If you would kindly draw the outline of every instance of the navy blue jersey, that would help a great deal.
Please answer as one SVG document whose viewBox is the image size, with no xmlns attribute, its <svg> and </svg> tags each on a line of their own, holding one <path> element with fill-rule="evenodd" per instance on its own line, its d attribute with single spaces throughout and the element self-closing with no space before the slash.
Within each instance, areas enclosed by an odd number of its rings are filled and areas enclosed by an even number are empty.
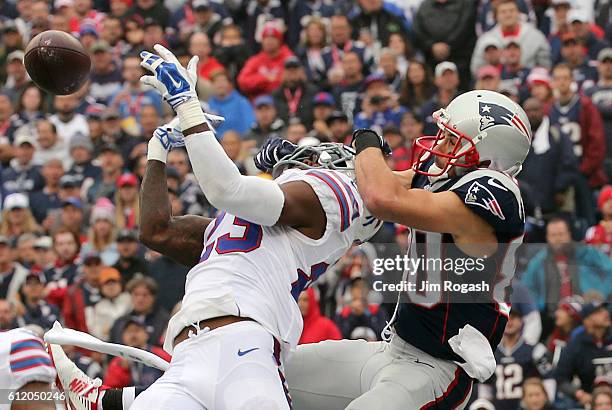
<svg viewBox="0 0 612 410">
<path fill-rule="evenodd" d="M 582 147 L 581 143 L 582 139 L 580 122 L 581 104 L 579 95 L 575 95 L 567 105 L 563 106 L 559 105 L 557 101 L 552 105 L 549 114 L 550 124 L 559 126 L 559 127 L 563 133 L 567 134 L 573 145 L 574 153 L 579 159 L 582 158 Z"/>
<path fill-rule="evenodd" d="M 492 387 L 492 400 L 496 410 L 516 410 L 519 406 L 522 395 L 522 384 L 527 378 L 534 377 L 544 377 L 548 371 L 549 365 L 546 356 L 546 347 L 541 344 L 535 345 L 529 345 L 521 339 L 514 347 L 507 349 L 502 343 L 495 352 L 495 357 L 497 364 L 495 373 L 487 383 Z"/>
<path fill-rule="evenodd" d="M 444 265 L 419 267 L 416 273 L 410 272 L 406 279 L 415 282 L 417 291 L 424 283 L 449 283 L 472 286 L 468 294 L 443 289 L 420 292 L 409 292 L 405 299 L 409 302 L 400 304 L 395 325 L 396 332 L 402 339 L 435 357 L 443 359 L 464 362 L 462 358 L 455 354 L 448 343 L 448 339 L 458 334 L 459 330 L 468 324 L 480 331 L 488 340 L 494 352 L 501 339 L 509 310 L 507 303 L 510 293 L 510 285 L 515 269 L 515 249 L 522 241 L 524 226 L 524 212 L 519 190 L 513 179 L 503 173 L 486 169 L 479 169 L 463 176 L 442 180 L 431 185 L 427 184 L 427 178 L 418 177 L 413 180 L 413 187 L 426 189 L 434 192 L 451 191 L 458 195 L 466 206 L 494 228 L 499 244 L 495 253 L 486 258 L 475 259 L 462 252 L 455 244 L 450 234 L 426 232 L 413 233 L 409 254 L 410 259 L 443 260 Z M 466 260 L 473 262 L 468 266 Z"/>
</svg>

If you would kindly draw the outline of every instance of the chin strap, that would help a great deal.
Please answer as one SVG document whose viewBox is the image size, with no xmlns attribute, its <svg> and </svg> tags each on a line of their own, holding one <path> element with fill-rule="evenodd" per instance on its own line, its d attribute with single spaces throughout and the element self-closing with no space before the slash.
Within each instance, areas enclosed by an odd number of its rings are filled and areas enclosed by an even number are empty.
<svg viewBox="0 0 612 410">
<path fill-rule="evenodd" d="M 441 174 L 434 176 L 428 176 L 428 181 L 432 184 L 440 180 L 447 179 L 449 178 L 448 173 L 449 172 L 445 172 Z M 428 172 L 434 174 L 438 174 L 442 172 L 444 170 L 437 166 L 435 162 L 435 160 L 429 168 L 428 167 Z"/>
</svg>

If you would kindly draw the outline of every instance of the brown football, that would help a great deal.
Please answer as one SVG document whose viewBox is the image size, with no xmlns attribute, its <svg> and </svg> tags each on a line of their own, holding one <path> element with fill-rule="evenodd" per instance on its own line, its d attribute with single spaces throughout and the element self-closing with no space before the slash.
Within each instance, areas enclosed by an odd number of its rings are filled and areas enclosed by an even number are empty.
<svg viewBox="0 0 612 410">
<path fill-rule="evenodd" d="M 41 88 L 53 94 L 60 95 L 72 94 L 82 87 L 90 74 L 91 61 L 89 56 L 79 41 L 74 37 L 66 32 L 54 30 L 48 30 L 37 35 L 30 41 L 25 51 L 24 64 L 27 71 L 33 81 Z"/>
</svg>

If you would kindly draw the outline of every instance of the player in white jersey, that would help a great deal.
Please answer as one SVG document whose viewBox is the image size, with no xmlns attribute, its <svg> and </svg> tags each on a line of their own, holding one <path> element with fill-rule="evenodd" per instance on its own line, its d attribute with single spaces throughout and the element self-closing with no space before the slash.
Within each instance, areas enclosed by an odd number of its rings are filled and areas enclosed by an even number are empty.
<svg viewBox="0 0 612 410">
<path fill-rule="evenodd" d="M 44 348 L 42 340 L 33 332 L 24 328 L 18 328 L 12 330 L 0 332 L 0 396 L 0 410 L 19 410 L 23 409 L 40 410 L 55 409 L 55 399 L 59 399 L 57 392 L 51 391 L 51 384 L 57 376 L 51 360 Z"/>
<path fill-rule="evenodd" d="M 181 309 L 170 319 L 163 347 L 173 355 L 169 370 L 134 401 L 132 409 L 288 409 L 290 404 L 282 368 L 284 354 L 296 346 L 302 330 L 302 319 L 296 300 L 300 292 L 340 258 L 355 241 L 364 241 L 374 234 L 380 224 L 368 216 L 353 180 L 341 171 L 351 169 L 353 154 L 339 143 L 300 150 L 289 164 L 303 168 L 286 170 L 274 180 L 242 176 L 217 141 L 200 106 L 195 90 L 197 58 L 193 59 L 186 71 L 168 50 L 156 45 L 159 56 L 146 52 L 141 53 L 144 67 L 155 73 L 155 77 L 143 77 L 144 81 L 158 89 L 177 112 L 180 131 L 171 127 L 162 128 L 149 143 L 147 168 L 141 189 L 141 239 L 147 246 L 193 267 L 188 274 Z M 213 220 L 193 215 L 178 217 L 171 216 L 167 191 L 165 162 L 168 148 L 182 144 L 186 146 L 196 176 L 204 193 L 214 207 L 225 210 Z"/>
</svg>

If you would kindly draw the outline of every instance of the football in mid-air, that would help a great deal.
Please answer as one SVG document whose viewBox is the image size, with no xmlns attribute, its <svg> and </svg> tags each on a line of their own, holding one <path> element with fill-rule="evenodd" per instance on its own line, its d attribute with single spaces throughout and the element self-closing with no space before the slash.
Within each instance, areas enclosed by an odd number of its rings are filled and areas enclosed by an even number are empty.
<svg viewBox="0 0 612 410">
<path fill-rule="evenodd" d="M 72 94 L 82 87 L 90 74 L 91 61 L 89 55 L 79 41 L 74 37 L 66 32 L 54 30 L 49 30 L 36 35 L 29 43 L 25 51 L 24 64 L 27 71 L 34 83 L 43 89 L 53 94 L 60 95 Z"/>
</svg>

